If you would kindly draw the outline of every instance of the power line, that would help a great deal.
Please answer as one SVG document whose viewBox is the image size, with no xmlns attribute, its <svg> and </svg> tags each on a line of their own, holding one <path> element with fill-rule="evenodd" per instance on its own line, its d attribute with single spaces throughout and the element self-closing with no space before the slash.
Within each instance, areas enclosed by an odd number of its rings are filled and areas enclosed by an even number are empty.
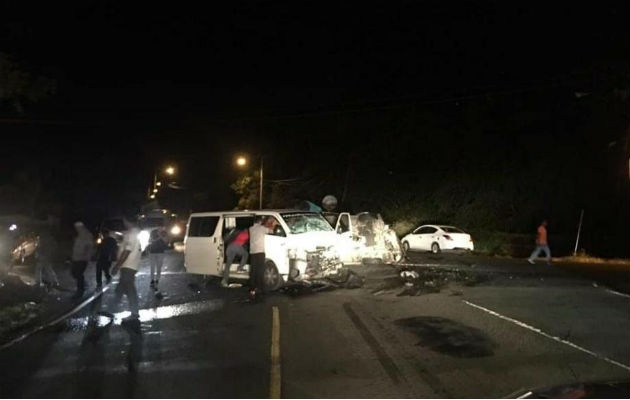
<svg viewBox="0 0 630 400">
<path fill-rule="evenodd" d="M 567 82 L 544 85 L 540 85 L 519 89 L 491 91 L 469 95 L 456 96 L 438 99 L 433 99 L 421 100 L 377 106 L 358 106 L 358 108 L 349 110 L 327 111 L 320 111 L 306 112 L 282 115 L 273 115 L 249 117 L 216 118 L 217 121 L 252 120 L 269 120 L 299 118 L 333 115 L 341 115 L 361 113 L 369 111 L 395 109 L 411 107 L 420 105 L 437 104 L 476 99 L 491 96 L 499 96 L 524 93 L 538 91 L 544 89 L 555 89 L 567 85 Z"/>
</svg>

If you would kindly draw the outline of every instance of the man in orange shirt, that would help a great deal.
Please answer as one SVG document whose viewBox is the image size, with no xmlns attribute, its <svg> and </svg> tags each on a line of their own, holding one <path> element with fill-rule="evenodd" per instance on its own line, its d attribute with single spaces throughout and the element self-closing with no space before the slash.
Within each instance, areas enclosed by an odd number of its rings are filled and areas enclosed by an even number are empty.
<svg viewBox="0 0 630 400">
<path fill-rule="evenodd" d="M 547 221 L 543 220 L 537 230 L 536 247 L 528 259 L 529 264 L 535 264 L 534 259 L 539 255 L 541 251 L 544 251 L 546 255 L 547 264 L 551 266 L 551 254 L 547 239 Z"/>
</svg>

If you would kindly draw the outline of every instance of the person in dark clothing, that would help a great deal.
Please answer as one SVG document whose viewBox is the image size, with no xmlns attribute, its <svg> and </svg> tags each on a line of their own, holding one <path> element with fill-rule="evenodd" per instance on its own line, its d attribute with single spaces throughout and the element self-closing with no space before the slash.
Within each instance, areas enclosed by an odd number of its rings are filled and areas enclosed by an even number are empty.
<svg viewBox="0 0 630 400">
<path fill-rule="evenodd" d="M 102 275 L 105 274 L 107 285 L 111 282 L 112 278 L 110 274 L 110 270 L 111 264 L 117 259 L 117 243 L 115 239 L 110 236 L 110 232 L 106 229 L 103 229 L 102 234 L 103 238 L 97 249 L 96 272 L 96 276 L 97 288 L 102 287 Z"/>
<path fill-rule="evenodd" d="M 158 229 L 153 229 L 150 234 L 150 241 L 148 247 L 150 262 L 150 286 L 154 291 L 158 291 L 159 279 L 160 281 L 162 267 L 164 262 L 164 253 L 167 248 L 168 250 L 168 239 L 165 231 Z"/>
</svg>

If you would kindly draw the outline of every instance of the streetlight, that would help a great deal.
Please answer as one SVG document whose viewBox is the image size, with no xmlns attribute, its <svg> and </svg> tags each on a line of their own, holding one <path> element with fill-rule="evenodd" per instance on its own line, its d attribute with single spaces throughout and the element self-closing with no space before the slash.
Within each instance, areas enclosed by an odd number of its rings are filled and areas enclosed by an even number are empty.
<svg viewBox="0 0 630 400">
<path fill-rule="evenodd" d="M 154 177 L 152 189 L 150 187 L 149 192 L 149 198 L 151 199 L 155 199 L 155 195 L 158 191 L 158 187 L 162 186 L 162 182 L 158 180 L 158 172 L 157 168 L 154 172 Z M 171 176 L 175 175 L 176 170 L 174 166 L 170 165 L 168 165 L 163 171 L 164 174 Z"/>
<path fill-rule="evenodd" d="M 259 209 L 262 209 L 263 197 L 263 157 L 261 154 L 260 159 L 260 172 L 259 193 Z M 240 167 L 244 167 L 247 163 L 247 158 L 243 156 L 239 156 L 236 160 L 236 164 Z"/>
</svg>

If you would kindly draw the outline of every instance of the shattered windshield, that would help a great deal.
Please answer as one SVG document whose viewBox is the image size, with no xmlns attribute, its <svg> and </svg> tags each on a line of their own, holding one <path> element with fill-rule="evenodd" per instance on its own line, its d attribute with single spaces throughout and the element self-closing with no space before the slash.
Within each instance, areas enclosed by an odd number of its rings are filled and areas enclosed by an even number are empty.
<svg viewBox="0 0 630 400">
<path fill-rule="evenodd" d="M 326 231 L 333 231 L 333 229 L 322 215 L 314 213 L 288 213 L 286 214 L 282 214 L 282 216 L 288 226 L 291 233 L 293 234 L 297 234 L 309 232 Z"/>
</svg>

